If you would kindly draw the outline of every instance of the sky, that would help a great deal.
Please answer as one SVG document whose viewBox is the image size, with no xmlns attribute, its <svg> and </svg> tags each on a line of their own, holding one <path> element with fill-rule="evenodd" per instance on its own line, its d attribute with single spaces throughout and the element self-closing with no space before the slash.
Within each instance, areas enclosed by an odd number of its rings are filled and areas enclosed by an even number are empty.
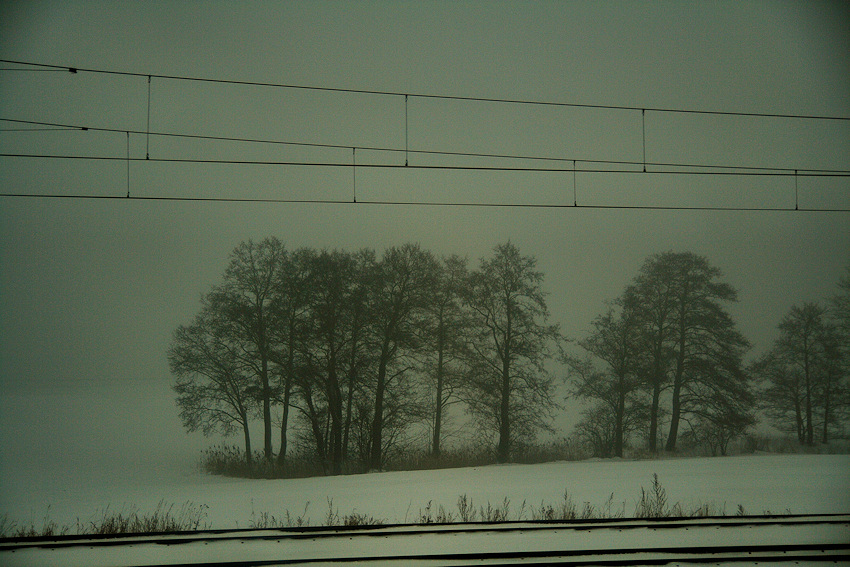
<svg viewBox="0 0 850 567">
<path fill-rule="evenodd" d="M 287 203 L 12 197 L 0 199 L 0 481 L 70 466 L 82 477 L 101 472 L 104 459 L 128 471 L 190 454 L 193 460 L 205 440 L 182 432 L 165 355 L 174 329 L 197 313 L 200 296 L 220 280 L 229 252 L 243 240 L 277 236 L 290 248 L 384 248 L 413 241 L 436 253 L 466 255 L 474 265 L 498 243 L 510 240 L 539 261 L 552 317 L 569 337 L 580 338 L 596 315 L 622 291 L 649 255 L 670 249 L 704 254 L 739 292 L 739 303 L 729 308 L 757 355 L 771 346 L 777 323 L 793 304 L 829 299 L 850 261 L 850 186 L 847 177 L 788 176 L 792 170 L 850 170 L 850 7 L 841 2 L 155 2 L 4 2 L 0 4 L 0 59 L 80 69 L 76 74 L 4 62 L 0 69 L 0 153 L 110 157 L 96 160 L 0 157 L 0 193 L 9 194 L 262 199 L 339 202 Z M 678 175 L 643 173 L 586 172 L 592 169 L 642 169 L 602 161 L 766 168 L 785 176 Z M 364 167 L 371 164 L 404 164 L 405 152 L 366 149 L 407 149 L 409 164 L 562 169 L 557 172 Z M 176 162 L 157 159 L 358 163 L 360 168 Z M 296 146 L 164 137 L 156 132 L 298 142 L 340 147 Z M 532 156 L 546 160 L 437 156 L 423 151 Z M 769 115 L 845 117 L 841 120 L 671 112 L 666 109 Z M 397 94 L 374 94 L 250 85 L 244 83 L 281 84 Z M 464 204 L 583 205 L 579 208 L 455 206 Z M 13 120 L 87 127 L 89 131 L 49 129 Z M 796 208 L 845 210 L 841 212 L 715 210 Z M 480 99 L 569 103 L 573 106 L 487 102 Z M 239 81 L 244 84 L 170 79 L 163 76 Z M 444 205 L 377 205 L 368 202 L 440 203 Z"/>
</svg>

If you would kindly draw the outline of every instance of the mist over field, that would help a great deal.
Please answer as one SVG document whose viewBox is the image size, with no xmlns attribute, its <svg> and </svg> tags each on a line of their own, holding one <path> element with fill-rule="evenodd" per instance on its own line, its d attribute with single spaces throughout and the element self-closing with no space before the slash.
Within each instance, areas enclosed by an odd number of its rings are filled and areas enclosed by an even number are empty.
<svg viewBox="0 0 850 567">
<path fill-rule="evenodd" d="M 723 307 L 750 347 L 742 356 L 742 368 L 769 353 L 780 336 L 779 324 L 795 305 L 831 305 L 850 264 L 850 116 L 848 7 L 841 3 L 802 4 L 506 3 L 386 3 L 313 3 L 2 3 L 0 16 L 0 515 L 38 523 L 45 514 L 67 522 L 108 505 L 148 506 L 161 498 L 209 504 L 212 523 L 228 527 L 250 516 L 250 504 L 273 512 L 334 496 L 341 508 L 363 506 L 368 499 L 346 501 L 343 492 L 370 495 L 369 483 L 393 479 L 399 497 L 414 485 L 445 485 L 445 505 L 477 486 L 476 498 L 557 499 L 566 487 L 595 502 L 613 492 L 630 499 L 655 469 L 678 498 L 748 505 L 748 511 L 847 512 L 848 465 L 844 456 L 739 457 L 699 461 L 699 478 L 688 476 L 688 461 L 613 462 L 499 467 L 270 483 L 205 475 L 198 469 L 202 449 L 221 443 L 242 447 L 242 437 L 185 431 L 168 356 L 178 328 L 191 324 L 241 244 L 276 237 L 288 250 L 385 251 L 411 243 L 439 257 L 458 254 L 474 271 L 508 241 L 537 264 L 551 324 L 559 324 L 567 352 L 578 358 L 594 323 L 639 275 L 648 258 L 670 251 L 704 257 L 738 296 Z M 547 361 L 558 405 L 544 441 L 573 437 L 589 401 L 567 396 L 569 367 L 554 358 Z M 478 438 L 461 403 L 449 410 L 454 434 L 447 447 Z M 374 512 L 400 521 L 413 495 Z M 768 462 L 778 488 L 751 481 L 761 462 Z M 799 465 L 817 481 L 786 493 Z M 762 411 L 748 432 L 779 434 Z M 263 450 L 262 420 L 251 417 L 253 448 Z M 645 432 L 634 430 L 629 449 L 644 457 Z M 729 477 L 728 484 L 699 493 L 703 480 Z"/>
</svg>

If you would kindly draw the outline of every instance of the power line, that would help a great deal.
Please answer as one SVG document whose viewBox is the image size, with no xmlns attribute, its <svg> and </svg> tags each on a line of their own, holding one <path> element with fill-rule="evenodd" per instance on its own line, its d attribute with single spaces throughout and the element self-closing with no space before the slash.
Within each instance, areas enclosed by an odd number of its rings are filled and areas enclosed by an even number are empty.
<svg viewBox="0 0 850 567">
<path fill-rule="evenodd" d="M 35 132 L 58 131 L 80 131 L 80 128 L 64 127 L 46 127 L 40 128 L 37 127 L 33 128 L 0 128 L 0 132 Z"/>
<path fill-rule="evenodd" d="M 371 95 L 461 101 L 578 108 L 633 111 L 728 116 L 817 120 L 850 121 L 850 116 L 792 114 L 788 113 L 768 113 L 733 111 L 721 111 L 679 108 L 571 103 L 540 100 L 466 96 L 379 90 L 316 86 L 241 80 L 222 79 L 183 75 L 143 73 L 92 68 L 72 67 L 16 60 L 0 59 L 0 63 L 23 65 L 48 70 L 67 71 L 74 74 L 81 72 L 100 74 L 172 80 L 300 90 Z"/>
<path fill-rule="evenodd" d="M 850 213 L 850 208 L 805 208 L 781 207 L 706 206 L 694 205 L 690 206 L 640 205 L 614 205 L 534 203 L 516 203 L 441 201 L 417 201 L 363 200 L 305 199 L 262 198 L 248 197 L 196 197 L 174 196 L 138 196 L 67 194 L 8 193 L 0 193 L 0 197 L 15 198 L 88 200 L 102 200 L 184 202 L 244 204 L 254 203 L 277 204 L 309 204 L 332 205 L 371 206 L 468 207 L 483 208 L 567 209 L 669 211 L 716 211 L 739 212 L 789 212 L 832 213 Z"/>
<path fill-rule="evenodd" d="M 503 154 L 495 153 L 405 149 L 381 146 L 356 146 L 341 144 L 320 143 L 237 137 L 148 131 L 74 125 L 50 122 L 0 118 L 0 121 L 48 127 L 52 130 L 72 130 L 114 133 L 126 133 L 149 136 L 173 137 L 198 140 L 297 146 L 331 149 L 357 150 L 366 151 L 428 155 L 519 160 L 587 164 L 596 164 L 686 168 L 693 169 L 711 169 L 780 172 L 790 175 L 795 172 L 809 173 L 814 172 L 834 174 L 849 174 L 850 170 L 789 168 L 668 162 L 655 162 L 624 160 L 581 159 L 521 154 Z M 563 171 L 555 168 L 540 168 L 546 171 Z M 577 171 L 592 172 L 586 168 Z M 14 154 L 5 157 L 16 157 Z"/>
<path fill-rule="evenodd" d="M 534 173 L 574 173 L 664 175 L 786 177 L 819 177 L 842 178 L 850 177 L 850 171 L 838 170 L 803 170 L 775 169 L 755 171 L 742 171 L 730 166 L 726 169 L 737 169 L 733 171 L 665 170 L 616 169 L 604 168 L 583 168 L 579 169 L 552 167 L 504 166 L 420 164 L 367 163 L 337 162 L 314 162 L 271 160 L 218 159 L 204 158 L 168 158 L 162 157 L 146 158 L 119 156 L 17 153 L 0 153 L 0 157 L 42 159 L 102 161 L 143 161 L 155 163 L 168 163 L 234 165 L 247 165 L 355 168 L 465 171 L 519 172 Z M 687 167 L 681 164 L 676 164 L 672 167 Z M 653 166 L 657 165 L 649 162 L 645 165 Z M 642 164 L 634 163 L 637 167 Z"/>
</svg>

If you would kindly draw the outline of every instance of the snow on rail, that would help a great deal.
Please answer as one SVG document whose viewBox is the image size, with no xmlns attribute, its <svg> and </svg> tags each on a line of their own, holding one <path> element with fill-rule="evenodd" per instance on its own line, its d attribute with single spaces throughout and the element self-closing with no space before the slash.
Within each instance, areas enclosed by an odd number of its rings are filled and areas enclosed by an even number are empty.
<svg viewBox="0 0 850 567">
<path fill-rule="evenodd" d="M 21 538 L 0 540 L 0 564 L 10 567 L 69 566 L 206 566 L 341 565 L 484 565 L 532 564 L 594 565 L 751 564 L 850 564 L 850 514 L 637 520 L 631 519 L 559 522 L 523 522 L 428 525 L 400 525 L 369 527 L 336 527 L 214 531 L 124 536 L 67 536 L 51 538 Z"/>
</svg>

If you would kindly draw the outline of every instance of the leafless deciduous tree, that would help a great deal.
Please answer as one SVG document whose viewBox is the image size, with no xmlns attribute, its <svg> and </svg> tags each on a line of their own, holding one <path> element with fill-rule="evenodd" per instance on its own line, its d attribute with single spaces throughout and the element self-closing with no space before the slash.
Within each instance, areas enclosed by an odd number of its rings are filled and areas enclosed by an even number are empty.
<svg viewBox="0 0 850 567">
<path fill-rule="evenodd" d="M 279 348 L 279 325 L 272 306 L 277 290 L 276 285 L 280 272 L 285 266 L 286 250 L 278 239 L 271 237 L 256 243 L 250 240 L 242 243 L 234 249 L 224 275 L 223 282 L 206 296 L 210 308 L 217 313 L 222 326 L 222 332 L 238 345 L 246 364 L 251 370 L 258 383 L 257 394 L 262 406 L 262 414 L 264 437 L 264 455 L 267 460 L 273 460 L 271 406 L 275 394 L 271 381 L 274 370 L 275 351 Z"/>
<path fill-rule="evenodd" d="M 463 346 L 470 328 L 469 314 L 462 304 L 462 294 L 469 277 L 465 259 L 455 256 L 442 258 L 437 274 L 422 331 L 425 345 L 424 362 L 426 373 L 430 378 L 431 396 L 429 418 L 431 429 L 431 454 L 438 459 L 441 453 L 441 443 L 446 409 L 452 403 L 459 400 L 457 394 L 467 369 L 463 359 Z"/>
<path fill-rule="evenodd" d="M 401 247 L 390 247 L 384 254 L 372 272 L 372 290 L 368 310 L 368 318 L 377 365 L 373 388 L 374 396 L 370 442 L 370 453 L 369 466 L 374 469 L 381 469 L 384 463 L 384 436 L 385 426 L 391 414 L 386 413 L 386 402 L 398 396 L 404 383 L 410 376 L 416 365 L 412 356 L 421 346 L 418 329 L 422 327 L 438 267 L 436 260 L 430 252 L 424 251 L 417 245 L 407 244 Z M 405 407 L 404 403 L 396 403 L 395 408 Z"/>
<path fill-rule="evenodd" d="M 657 437 L 657 417 L 660 393 L 663 388 L 669 387 L 671 391 L 670 427 L 666 445 L 668 451 L 675 450 L 682 416 L 688 413 L 699 414 L 711 423 L 740 424 L 749 422 L 744 415 L 739 415 L 742 419 L 731 419 L 736 412 L 749 411 L 745 403 L 720 406 L 724 400 L 752 400 L 748 377 L 743 367 L 743 357 L 750 344 L 737 330 L 725 306 L 737 300 L 736 290 L 720 280 L 721 272 L 703 257 L 689 252 L 666 252 L 649 257 L 634 283 L 626 292 L 627 302 L 636 306 L 638 315 L 643 321 L 645 342 L 649 347 L 648 383 L 652 394 L 649 446 L 654 451 Z"/>
<path fill-rule="evenodd" d="M 571 371 L 572 395 L 595 401 L 596 405 L 585 413 L 581 432 L 585 433 L 602 456 L 623 456 L 624 442 L 629 432 L 639 427 L 640 423 L 636 418 L 644 414 L 638 407 L 642 401 L 640 396 L 642 368 L 644 361 L 639 323 L 634 306 L 619 298 L 606 313 L 593 320 L 591 333 L 578 344 L 590 355 L 584 359 L 567 356 L 566 361 Z M 601 361 L 603 368 L 599 368 L 597 361 Z"/>
<path fill-rule="evenodd" d="M 531 256 L 523 256 L 515 245 L 509 242 L 495 247 L 492 258 L 482 259 L 479 269 L 472 273 L 465 298 L 472 315 L 472 329 L 468 346 L 470 373 L 465 399 L 473 416 L 484 426 L 498 434 L 497 457 L 498 462 L 509 462 L 514 444 L 531 436 L 539 429 L 546 428 L 556 403 L 553 399 L 553 380 L 544 365 L 555 355 L 554 349 L 562 343 L 558 325 L 547 324 L 548 311 L 542 286 L 543 274 L 536 270 L 536 259 Z"/>
<path fill-rule="evenodd" d="M 257 410 L 256 399 L 253 393 L 255 384 L 250 366 L 245 364 L 238 347 L 223 331 L 214 313 L 206 306 L 190 325 L 177 327 L 168 354 L 168 360 L 172 372 L 176 377 L 174 388 L 182 422 L 189 431 L 201 430 L 206 436 L 217 430 L 229 435 L 236 427 L 241 428 L 244 438 L 246 460 L 250 467 L 252 454 L 249 420 Z"/>
<path fill-rule="evenodd" d="M 753 370 L 761 379 L 763 384 L 762 406 L 780 429 L 795 431 L 800 444 L 812 445 L 818 437 L 823 444 L 830 440 L 830 428 L 842 427 L 846 418 L 848 403 L 847 368 L 847 348 L 839 314 L 831 319 L 827 308 L 817 303 L 806 303 L 801 306 L 793 306 L 778 325 L 779 335 L 770 351 L 754 363 Z M 816 435 L 816 429 L 820 429 L 820 436 Z"/>
</svg>

